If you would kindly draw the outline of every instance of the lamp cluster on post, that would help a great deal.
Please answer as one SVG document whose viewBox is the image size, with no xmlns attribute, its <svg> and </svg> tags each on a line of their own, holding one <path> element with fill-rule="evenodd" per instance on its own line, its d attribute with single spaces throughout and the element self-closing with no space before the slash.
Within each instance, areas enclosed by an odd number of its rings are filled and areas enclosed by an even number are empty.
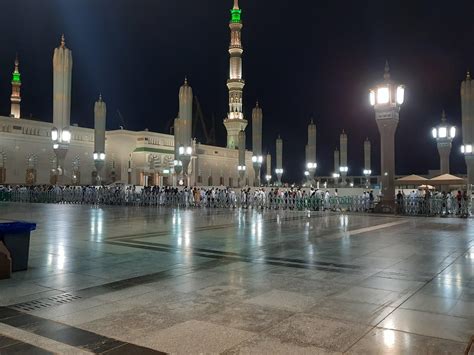
<svg viewBox="0 0 474 355">
<path fill-rule="evenodd" d="M 54 50 L 53 61 L 53 128 L 51 132 L 51 136 L 53 144 L 53 149 L 57 158 L 56 175 L 57 176 L 56 183 L 66 185 L 66 173 L 64 164 L 71 139 L 70 124 L 71 91 L 72 71 L 73 62 L 72 57 L 72 51 L 66 47 L 64 35 L 62 35 L 60 46 Z"/>
<path fill-rule="evenodd" d="M 461 86 L 461 97 L 462 119 L 462 129 L 463 143 L 461 147 L 461 151 L 465 158 L 467 169 L 469 188 L 474 184 L 474 83 L 471 79 L 470 73 L 468 71 L 466 77 Z"/>
<path fill-rule="evenodd" d="M 394 206 L 395 192 L 395 134 L 399 120 L 399 114 L 401 107 L 404 102 L 405 87 L 394 82 L 390 76 L 390 69 L 387 61 L 386 63 L 384 76 L 384 80 L 369 91 L 369 99 L 370 103 L 374 108 L 376 121 L 379 131 L 381 139 L 381 188 L 382 196 L 380 208 L 386 210 L 393 210 Z"/>
<path fill-rule="evenodd" d="M 437 126 L 432 129 L 432 137 L 436 140 L 437 144 L 438 151 L 440 156 L 440 170 L 441 174 L 450 174 L 450 154 L 452 146 L 452 142 L 456 135 L 456 129 L 454 126 L 450 126 L 447 122 L 445 111 L 443 110 L 441 118 L 441 123 Z"/>
<path fill-rule="evenodd" d="M 252 111 L 252 146 L 253 152 L 252 161 L 255 173 L 254 186 L 260 186 L 261 182 L 261 167 L 263 163 L 262 146 L 262 130 L 263 112 L 259 105 L 257 100 L 256 107 Z"/>
<path fill-rule="evenodd" d="M 102 100 L 102 96 L 100 95 L 98 100 L 94 106 L 94 151 L 93 155 L 94 163 L 96 170 L 96 178 L 94 182 L 96 185 L 100 185 L 103 180 L 103 176 L 102 172 L 105 162 L 106 157 L 105 150 L 105 142 L 106 120 L 106 103 Z"/>
<path fill-rule="evenodd" d="M 282 163 L 283 147 L 283 142 L 280 136 L 276 139 L 276 167 L 275 172 L 277 176 L 278 185 L 281 186 L 281 179 L 284 172 Z"/>
<path fill-rule="evenodd" d="M 241 130 L 238 135 L 238 168 L 237 166 L 239 177 L 239 186 L 241 187 L 245 178 L 246 174 L 245 151 L 246 153 L 246 134 L 244 130 Z"/>
</svg>

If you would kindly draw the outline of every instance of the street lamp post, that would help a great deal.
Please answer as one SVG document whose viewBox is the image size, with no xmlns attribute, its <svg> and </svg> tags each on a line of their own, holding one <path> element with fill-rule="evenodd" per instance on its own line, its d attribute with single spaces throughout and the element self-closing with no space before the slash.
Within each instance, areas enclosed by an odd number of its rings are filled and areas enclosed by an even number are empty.
<svg viewBox="0 0 474 355">
<path fill-rule="evenodd" d="M 260 186 L 261 183 L 260 178 L 261 173 L 261 169 L 263 162 L 263 156 L 261 155 L 255 155 L 253 156 L 252 157 L 252 161 L 255 173 L 255 177 L 254 186 L 256 187 Z"/>
<path fill-rule="evenodd" d="M 188 169 L 192 156 L 193 150 L 191 146 L 180 146 L 179 149 L 179 156 L 182 168 L 183 174 L 183 178 L 186 179 L 186 186 L 190 185 L 189 180 Z"/>
<path fill-rule="evenodd" d="M 368 188 L 370 184 L 370 177 L 372 173 L 373 172 L 369 169 L 364 169 L 363 173 L 366 178 L 366 188 Z"/>
<path fill-rule="evenodd" d="M 437 126 L 432 129 L 432 136 L 436 141 L 439 154 L 440 158 L 440 170 L 441 174 L 450 174 L 450 154 L 452 146 L 452 141 L 455 137 L 456 133 L 456 129 L 454 126 L 450 126 L 447 122 L 445 113 L 443 110 L 442 114 L 441 123 Z"/>
<path fill-rule="evenodd" d="M 308 162 L 306 165 L 306 170 L 304 174 L 305 174 L 307 181 L 307 183 L 311 185 L 313 182 L 315 174 L 317 167 L 317 163 L 315 162 Z"/>
<path fill-rule="evenodd" d="M 53 149 L 57 159 L 57 184 L 66 184 L 65 178 L 66 174 L 64 164 L 65 166 L 65 160 L 71 139 L 71 134 L 68 127 L 61 130 L 56 129 L 58 128 L 53 128 L 51 132 L 51 136 L 53 143 Z"/>
<path fill-rule="evenodd" d="M 399 113 L 404 100 L 405 87 L 396 83 L 390 79 L 390 74 L 388 61 L 385 66 L 384 81 L 380 83 L 374 88 L 370 90 L 369 99 L 371 104 L 374 108 L 376 121 L 379 131 L 381 139 L 381 163 L 382 197 L 380 205 L 380 209 L 393 211 L 394 208 L 395 188 L 394 180 L 395 176 L 395 134 L 399 120 Z"/>
</svg>

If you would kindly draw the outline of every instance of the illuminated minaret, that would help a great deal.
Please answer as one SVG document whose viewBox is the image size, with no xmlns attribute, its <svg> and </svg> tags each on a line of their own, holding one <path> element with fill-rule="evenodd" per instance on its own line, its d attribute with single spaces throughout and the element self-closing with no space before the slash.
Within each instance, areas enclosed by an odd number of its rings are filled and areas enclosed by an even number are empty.
<svg viewBox="0 0 474 355">
<path fill-rule="evenodd" d="M 243 26 L 241 20 L 241 10 L 239 7 L 238 0 L 234 0 L 234 6 L 231 12 L 231 18 L 229 26 L 231 33 L 231 37 L 229 49 L 230 59 L 230 63 L 229 78 L 227 82 L 227 86 L 229 91 L 229 112 L 227 118 L 223 121 L 227 131 L 227 148 L 234 149 L 238 147 L 238 136 L 240 131 L 245 130 L 248 122 L 244 119 L 243 108 L 243 90 L 245 83 L 242 77 L 242 59 L 243 49 L 241 41 L 241 31 Z"/>
<path fill-rule="evenodd" d="M 94 162 L 96 169 L 97 174 L 95 184 L 100 185 L 103 179 L 102 172 L 103 167 L 105 163 L 105 143 L 106 121 L 106 103 L 102 100 L 102 96 L 100 94 L 98 101 L 95 102 L 94 109 L 94 151 L 93 156 Z"/>
<path fill-rule="evenodd" d="M 252 147 L 253 153 L 252 160 L 255 173 L 255 177 L 254 186 L 260 186 L 261 167 L 263 163 L 262 146 L 262 129 L 263 111 L 259 106 L 258 101 L 255 107 L 252 112 Z"/>
<path fill-rule="evenodd" d="M 317 167 L 316 156 L 316 126 L 311 118 L 310 124 L 308 126 L 308 142 L 306 146 L 306 168 L 309 174 L 309 179 L 313 179 Z"/>
<path fill-rule="evenodd" d="M 348 172 L 347 153 L 347 144 L 348 142 L 347 135 L 344 130 L 343 130 L 340 136 L 340 168 L 339 168 L 341 176 L 343 180 L 343 184 L 345 181 L 345 176 L 346 178 Z"/>
<path fill-rule="evenodd" d="M 463 144 L 461 147 L 461 151 L 465 156 L 465 161 L 467 166 L 468 184 L 473 186 L 474 182 L 474 81 L 472 80 L 469 72 L 467 72 L 466 79 L 462 82 L 461 87 L 462 120 L 462 138 Z"/>
<path fill-rule="evenodd" d="M 15 60 L 15 66 L 14 71 L 12 74 L 12 78 L 11 85 L 12 83 L 11 106 L 11 111 L 10 116 L 14 118 L 20 118 L 21 113 L 20 112 L 20 108 L 21 96 L 20 92 L 21 84 L 21 75 L 19 71 L 19 61 L 17 56 Z"/>
<path fill-rule="evenodd" d="M 64 184 L 65 180 L 66 172 L 64 168 L 64 162 L 71 139 L 70 124 L 71 92 L 72 70 L 73 65 L 72 52 L 66 47 L 64 35 L 62 35 L 60 46 L 54 50 L 53 61 L 53 127 L 51 135 L 53 142 L 53 148 L 57 158 L 57 183 Z"/>
</svg>

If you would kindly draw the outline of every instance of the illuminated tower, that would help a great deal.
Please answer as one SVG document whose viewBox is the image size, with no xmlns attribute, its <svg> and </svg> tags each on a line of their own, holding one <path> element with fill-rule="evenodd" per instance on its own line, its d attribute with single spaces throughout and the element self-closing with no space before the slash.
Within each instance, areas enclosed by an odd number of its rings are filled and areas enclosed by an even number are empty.
<svg viewBox="0 0 474 355">
<path fill-rule="evenodd" d="M 283 145 L 283 141 L 279 135 L 276 141 L 276 167 L 275 172 L 277 176 L 278 181 L 278 185 L 281 185 L 281 179 L 284 172 L 282 164 Z"/>
<path fill-rule="evenodd" d="M 306 168 L 309 174 L 309 179 L 313 178 L 317 167 L 316 156 L 316 126 L 311 118 L 310 124 L 308 126 L 308 142 L 306 146 Z"/>
<path fill-rule="evenodd" d="M 395 134 L 399 120 L 399 113 L 404 100 L 404 86 L 396 84 L 390 77 L 390 73 L 388 61 L 385 66 L 384 80 L 371 90 L 369 96 L 370 103 L 374 108 L 376 122 L 379 130 L 381 141 L 381 163 L 382 201 L 378 208 L 385 211 L 393 210 L 394 205 L 395 193 Z"/>
<path fill-rule="evenodd" d="M 72 72 L 73 63 L 72 52 L 66 47 L 64 35 L 62 35 L 60 46 L 54 50 L 53 61 L 53 127 L 51 135 L 53 142 L 53 148 L 57 158 L 57 183 L 64 184 L 66 173 L 64 163 L 71 139 L 70 124 L 71 90 Z"/>
<path fill-rule="evenodd" d="M 246 172 L 245 151 L 246 153 L 246 136 L 245 131 L 241 130 L 238 135 L 238 163 L 239 183 L 239 187 L 241 187 L 243 183 L 245 176 Z"/>
<path fill-rule="evenodd" d="M 470 187 L 474 184 L 474 153 L 473 149 L 474 145 L 474 83 L 471 79 L 470 73 L 467 71 L 466 79 L 462 82 L 461 87 L 462 120 L 462 134 L 463 144 L 461 147 L 461 152 L 465 155 L 465 159 L 467 167 L 468 179 L 468 183 Z"/>
<path fill-rule="evenodd" d="M 243 108 L 243 90 L 245 83 L 242 77 L 242 59 L 243 49 L 241 41 L 241 31 L 243 26 L 241 20 L 241 10 L 239 7 L 238 0 L 234 0 L 234 6 L 231 12 L 231 19 L 229 25 L 231 33 L 231 37 L 229 49 L 230 59 L 230 63 L 229 78 L 227 82 L 227 86 L 229 91 L 229 112 L 227 118 L 223 121 L 227 131 L 227 148 L 234 149 L 238 147 L 238 136 L 240 131 L 245 130 L 248 122 L 244 119 Z"/>
<path fill-rule="evenodd" d="M 254 186 L 260 186 L 261 167 L 263 163 L 262 146 L 262 129 L 263 111 L 259 106 L 258 101 L 255 107 L 252 112 L 252 147 L 253 153 L 252 160 L 255 173 L 255 177 Z"/>
<path fill-rule="evenodd" d="M 19 71 L 19 61 L 17 56 L 15 62 L 15 66 L 14 71 L 12 74 L 12 78 L 11 85 L 12 83 L 11 106 L 11 111 L 10 116 L 19 119 L 21 114 L 20 110 L 21 94 L 20 95 L 21 81 L 21 75 Z"/>
<path fill-rule="evenodd" d="M 102 96 L 100 94 L 98 101 L 95 102 L 94 109 L 94 150 L 93 157 L 97 175 L 95 183 L 98 185 L 100 185 L 103 179 L 102 172 L 106 157 L 105 152 L 105 143 L 106 121 L 106 103 L 102 100 Z"/>
<path fill-rule="evenodd" d="M 348 145 L 347 147 L 348 141 L 347 134 L 346 134 L 344 130 L 343 130 L 340 136 L 340 166 L 339 168 L 340 174 L 343 180 L 343 183 L 345 183 L 345 179 L 347 175 L 348 171 L 347 153 Z"/>
</svg>

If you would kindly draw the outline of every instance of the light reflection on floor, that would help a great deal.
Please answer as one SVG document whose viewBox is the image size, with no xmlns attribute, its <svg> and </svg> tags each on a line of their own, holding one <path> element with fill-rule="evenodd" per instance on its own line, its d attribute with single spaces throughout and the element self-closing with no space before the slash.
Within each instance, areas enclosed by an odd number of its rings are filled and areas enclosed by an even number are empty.
<svg viewBox="0 0 474 355">
<path fill-rule="evenodd" d="M 5 204 L 0 206 L 1 218 L 36 221 L 38 225 L 31 242 L 30 270 L 14 274 L 11 280 L 0 281 L 0 306 L 41 299 L 56 293 L 80 293 L 83 298 L 69 305 L 40 311 L 37 315 L 104 335 L 163 351 L 179 353 L 187 349 L 263 353 L 331 352 L 368 353 L 461 353 L 474 331 L 474 244 L 473 221 L 457 219 L 403 219 L 387 216 L 325 214 L 285 211 L 224 210 L 176 210 L 156 208 L 91 208 L 86 206 Z M 192 335 L 173 343 L 174 337 L 186 333 L 192 327 Z M 120 291 L 107 286 L 122 281 Z"/>
</svg>

